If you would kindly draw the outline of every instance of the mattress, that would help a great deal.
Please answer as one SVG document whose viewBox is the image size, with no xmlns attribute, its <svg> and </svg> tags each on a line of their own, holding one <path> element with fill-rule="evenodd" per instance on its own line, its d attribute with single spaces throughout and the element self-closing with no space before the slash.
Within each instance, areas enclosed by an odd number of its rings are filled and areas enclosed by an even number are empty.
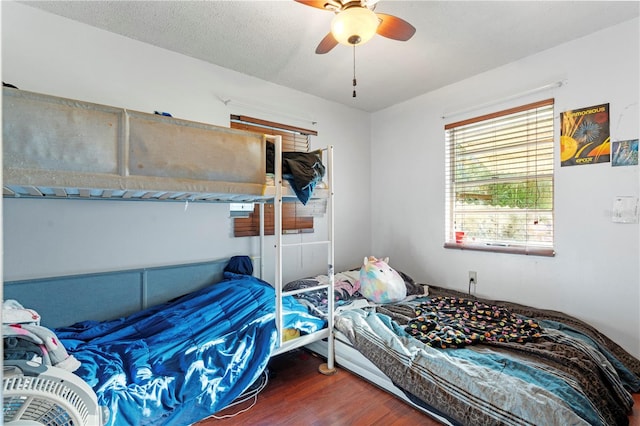
<svg viewBox="0 0 640 426">
<path fill-rule="evenodd" d="M 264 370 L 269 359 L 278 349 L 278 337 L 274 301 L 275 291 L 269 284 L 252 276 L 243 274 L 227 267 L 222 281 L 162 304 L 156 305 L 124 317 L 105 321 L 88 320 L 54 329 L 60 341 L 81 364 L 76 373 L 96 391 L 98 402 L 110 410 L 108 425 L 178 425 L 191 424 L 224 408 L 257 380 Z M 312 333 L 325 326 L 325 322 L 308 314 L 307 309 L 288 296 L 282 313 L 284 326 Z"/>
<path fill-rule="evenodd" d="M 49 197 L 154 201 L 254 202 L 272 198 L 275 192 L 266 179 L 266 135 L 170 117 L 30 92 L 6 87 L 3 91 L 3 193 L 5 197 Z M 296 196 L 285 190 L 285 195 Z"/>
<path fill-rule="evenodd" d="M 335 328 L 344 335 L 345 344 L 336 346 L 336 362 L 354 366 L 361 375 L 395 394 L 400 390 L 403 398 L 445 418 L 452 424 L 494 424 L 499 425 L 624 424 L 633 402 L 630 392 L 640 392 L 640 362 L 594 328 L 568 315 L 505 302 L 497 302 L 473 298 L 468 299 L 461 293 L 430 286 L 430 296 L 403 303 L 343 310 L 336 315 Z M 473 329 L 477 312 L 486 312 L 487 307 L 505 309 L 512 313 L 518 322 L 535 321 L 542 332 L 523 342 L 515 333 L 511 340 L 497 333 L 492 339 L 493 329 L 487 329 L 484 341 L 445 342 L 443 335 L 452 336 L 457 324 L 461 324 L 460 330 Z M 460 302 L 477 309 L 468 317 L 465 311 L 439 308 L 442 300 Z M 414 337 L 412 325 L 417 318 L 426 319 L 423 340 Z M 347 356 L 341 353 L 341 348 L 348 347 Z M 427 309 L 435 304 L 439 307 L 432 311 Z M 357 358 L 367 358 L 364 363 Z"/>
</svg>

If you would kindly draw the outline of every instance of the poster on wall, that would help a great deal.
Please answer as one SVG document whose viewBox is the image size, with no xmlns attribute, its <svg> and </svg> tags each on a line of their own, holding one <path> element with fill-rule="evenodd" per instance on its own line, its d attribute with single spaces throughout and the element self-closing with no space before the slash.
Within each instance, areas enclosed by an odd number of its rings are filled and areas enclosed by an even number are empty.
<svg viewBox="0 0 640 426">
<path fill-rule="evenodd" d="M 560 117 L 561 123 L 560 149 L 561 155 L 561 166 L 570 166 L 610 162 L 610 139 L 609 116 L 609 103 L 562 112 Z"/>
<path fill-rule="evenodd" d="M 639 139 L 634 140 L 614 141 L 613 140 L 611 149 L 612 159 L 612 166 L 627 166 L 638 165 L 638 145 Z"/>
</svg>

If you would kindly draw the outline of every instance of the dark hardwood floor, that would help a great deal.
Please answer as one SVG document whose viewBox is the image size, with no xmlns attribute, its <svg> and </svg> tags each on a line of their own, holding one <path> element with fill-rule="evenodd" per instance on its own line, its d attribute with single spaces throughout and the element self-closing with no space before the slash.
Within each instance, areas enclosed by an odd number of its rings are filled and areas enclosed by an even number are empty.
<svg viewBox="0 0 640 426">
<path fill-rule="evenodd" d="M 341 368 L 333 375 L 327 376 L 318 373 L 318 366 L 325 361 L 305 351 L 293 351 L 273 359 L 270 364 L 270 377 L 266 388 L 259 393 L 256 404 L 250 408 L 250 401 L 217 413 L 216 417 L 231 416 L 223 419 L 211 418 L 198 422 L 195 426 L 242 425 L 302 425 L 306 426 L 377 425 L 392 426 L 409 425 L 436 426 L 440 424 L 397 398 Z M 640 426 L 640 394 L 634 394 L 635 403 L 633 415 L 629 417 L 629 426 Z"/>
<path fill-rule="evenodd" d="M 334 426 L 347 425 L 417 425 L 434 426 L 440 424 L 373 385 L 346 371 L 339 368 L 335 374 L 328 376 L 318 373 L 318 366 L 325 361 L 305 351 L 293 351 L 273 359 L 270 364 L 270 377 L 267 387 L 259 394 L 256 405 L 247 411 L 232 417 L 220 420 L 212 418 L 199 422 L 196 426 L 231 425 L 298 425 L 319 426 L 330 425 Z M 218 418 L 241 410 L 244 406 L 235 406 L 216 414 Z"/>
</svg>

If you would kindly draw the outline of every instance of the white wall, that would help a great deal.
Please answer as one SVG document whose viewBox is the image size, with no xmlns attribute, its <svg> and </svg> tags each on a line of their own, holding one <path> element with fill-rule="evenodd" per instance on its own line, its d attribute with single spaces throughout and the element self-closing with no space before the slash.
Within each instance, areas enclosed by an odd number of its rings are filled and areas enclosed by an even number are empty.
<svg viewBox="0 0 640 426">
<path fill-rule="evenodd" d="M 368 151 L 370 135 L 369 114 L 269 83 L 44 12 L 22 4 L 2 1 L 2 80 L 25 90 L 148 112 L 156 110 L 168 111 L 175 117 L 219 125 L 229 126 L 229 114 L 243 114 L 318 130 L 318 136 L 312 138 L 313 147 L 335 146 L 336 268 L 346 268 L 359 263 L 370 246 L 370 223 L 368 163 L 361 153 Z M 175 203 L 10 199 L 4 199 L 4 279 L 9 280 L 216 259 L 238 254 L 258 254 L 258 238 L 232 238 L 227 205 L 219 204 Z M 285 279 L 326 272 L 326 250 L 308 247 L 285 250 Z M 318 232 L 313 235 L 287 236 L 287 240 L 326 239 L 326 219 L 316 219 Z M 267 280 L 274 275 L 271 255 L 267 261 Z M 273 252 L 271 238 L 265 246 Z M 354 200 L 354 192 L 365 195 Z M 226 106 L 218 97 L 230 101 Z"/>
<path fill-rule="evenodd" d="M 563 111 L 610 102 L 611 140 L 635 139 L 639 137 L 639 20 L 635 19 L 625 23 L 460 82 L 377 113 L 372 116 L 372 240 L 373 253 L 390 256 L 392 264 L 410 273 L 419 281 L 466 291 L 468 270 L 478 271 L 477 294 L 496 299 L 510 300 L 550 309 L 560 310 L 590 322 L 636 356 L 640 356 L 640 318 L 639 225 L 611 223 L 611 209 L 615 195 L 639 196 L 639 166 L 611 168 L 610 163 L 560 168 L 558 154 L 555 166 L 555 247 L 557 254 L 553 258 L 444 249 L 444 124 L 542 99 L 555 97 L 556 140 L 559 140 L 559 114 Z M 562 79 L 568 83 L 562 87 L 488 106 L 486 102 L 503 99 Z M 442 118 L 446 114 L 474 106 L 483 105 L 470 112 Z"/>
</svg>

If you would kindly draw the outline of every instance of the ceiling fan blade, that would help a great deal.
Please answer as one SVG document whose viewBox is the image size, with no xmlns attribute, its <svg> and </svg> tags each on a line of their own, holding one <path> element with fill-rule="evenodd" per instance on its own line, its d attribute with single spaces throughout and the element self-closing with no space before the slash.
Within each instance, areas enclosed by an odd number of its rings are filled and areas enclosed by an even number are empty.
<svg viewBox="0 0 640 426">
<path fill-rule="evenodd" d="M 361 5 L 370 9 L 372 9 L 379 0 L 361 0 Z"/>
<path fill-rule="evenodd" d="M 402 19 L 388 14 L 376 13 L 381 22 L 377 30 L 377 34 L 394 40 L 405 41 L 409 40 L 415 33 L 416 29 L 409 23 Z"/>
<path fill-rule="evenodd" d="M 334 37 L 330 31 L 322 40 L 317 47 L 315 53 L 318 54 L 324 54 L 328 52 L 334 48 L 338 43 L 338 42 Z"/>
<path fill-rule="evenodd" d="M 295 0 L 296 2 L 309 6 L 321 9 L 326 10 L 325 5 L 327 4 L 327 0 Z"/>
</svg>

